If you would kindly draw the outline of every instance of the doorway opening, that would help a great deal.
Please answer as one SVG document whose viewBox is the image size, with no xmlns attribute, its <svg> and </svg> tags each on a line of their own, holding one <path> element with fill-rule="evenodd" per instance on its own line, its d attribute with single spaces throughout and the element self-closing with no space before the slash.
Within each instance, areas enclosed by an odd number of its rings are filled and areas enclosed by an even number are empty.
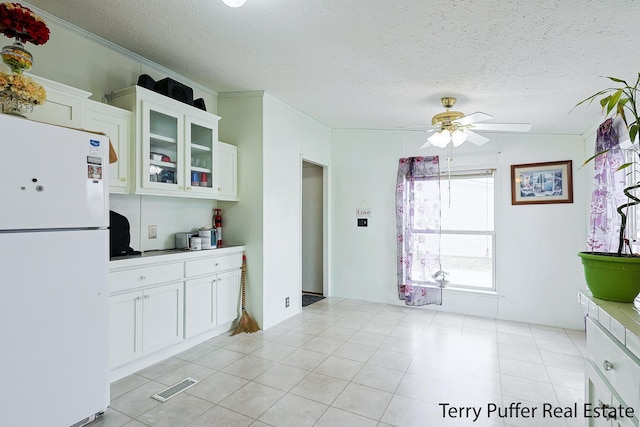
<svg viewBox="0 0 640 427">
<path fill-rule="evenodd" d="M 305 161 L 302 161 L 302 217 L 301 224 L 302 230 L 301 234 L 302 282 L 301 288 L 302 292 L 302 306 L 304 307 L 325 297 L 325 285 L 326 281 L 325 274 L 325 204 L 324 200 L 325 196 L 324 170 L 322 166 Z"/>
</svg>

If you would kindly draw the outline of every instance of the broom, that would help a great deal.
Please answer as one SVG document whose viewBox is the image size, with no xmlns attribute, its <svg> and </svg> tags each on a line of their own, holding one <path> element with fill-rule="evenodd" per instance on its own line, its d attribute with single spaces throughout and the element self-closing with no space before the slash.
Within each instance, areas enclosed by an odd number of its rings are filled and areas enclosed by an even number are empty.
<svg viewBox="0 0 640 427">
<path fill-rule="evenodd" d="M 242 267 L 241 274 L 241 293 L 242 313 L 238 325 L 236 329 L 231 335 L 232 336 L 242 332 L 248 333 L 252 333 L 256 332 L 260 330 L 260 328 L 256 322 L 248 314 L 245 309 L 245 292 L 246 270 L 246 257 L 243 253 Z"/>
</svg>

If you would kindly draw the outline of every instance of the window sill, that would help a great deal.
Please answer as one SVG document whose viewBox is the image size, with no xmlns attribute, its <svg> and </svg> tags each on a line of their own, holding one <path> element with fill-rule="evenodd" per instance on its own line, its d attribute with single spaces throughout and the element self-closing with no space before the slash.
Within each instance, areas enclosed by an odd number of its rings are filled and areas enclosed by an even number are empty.
<svg viewBox="0 0 640 427">
<path fill-rule="evenodd" d="M 498 294 L 496 291 L 489 291 L 473 289 L 463 288 L 449 287 L 445 287 L 442 292 L 450 293 L 448 292 L 466 294 L 470 295 L 486 297 L 495 298 L 502 298 L 503 296 Z"/>
</svg>

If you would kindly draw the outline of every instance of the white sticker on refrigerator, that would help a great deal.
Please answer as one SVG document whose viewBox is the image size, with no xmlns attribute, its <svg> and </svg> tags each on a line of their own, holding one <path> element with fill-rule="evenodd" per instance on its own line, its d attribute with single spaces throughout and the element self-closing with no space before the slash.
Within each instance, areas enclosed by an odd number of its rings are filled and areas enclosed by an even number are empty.
<svg viewBox="0 0 640 427">
<path fill-rule="evenodd" d="M 100 156 L 100 141 L 96 140 L 90 140 L 89 142 L 90 146 L 90 150 L 89 151 L 90 155 L 95 156 Z"/>
<path fill-rule="evenodd" d="M 97 180 L 101 180 L 102 178 L 102 166 L 90 165 L 88 165 L 88 178 L 90 179 Z"/>
<path fill-rule="evenodd" d="M 102 180 L 102 161 L 101 157 L 89 156 L 87 157 L 88 171 L 88 178 L 95 180 Z"/>
</svg>

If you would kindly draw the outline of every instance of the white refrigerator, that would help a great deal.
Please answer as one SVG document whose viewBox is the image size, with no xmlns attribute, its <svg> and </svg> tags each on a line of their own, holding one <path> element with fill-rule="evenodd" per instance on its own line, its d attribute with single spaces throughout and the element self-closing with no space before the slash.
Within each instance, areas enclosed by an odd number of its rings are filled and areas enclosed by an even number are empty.
<svg viewBox="0 0 640 427">
<path fill-rule="evenodd" d="M 0 426 L 82 426 L 107 409 L 109 402 L 108 334 L 108 290 L 107 283 L 109 246 L 108 179 L 109 140 L 106 136 L 31 121 L 27 119 L 0 114 L 0 412 Z"/>
</svg>

